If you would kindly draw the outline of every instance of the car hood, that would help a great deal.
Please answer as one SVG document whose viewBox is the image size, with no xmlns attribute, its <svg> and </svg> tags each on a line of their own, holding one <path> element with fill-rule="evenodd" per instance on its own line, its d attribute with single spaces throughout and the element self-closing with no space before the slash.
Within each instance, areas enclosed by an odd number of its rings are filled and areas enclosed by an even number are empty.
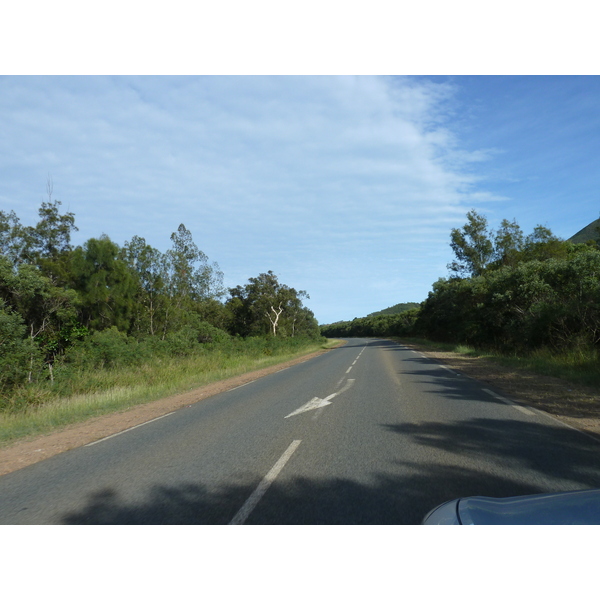
<svg viewBox="0 0 600 600">
<path fill-rule="evenodd" d="M 505 498 L 473 497 L 462 498 L 448 502 L 431 511 L 424 519 L 423 524 L 501 525 L 553 525 L 557 524 L 574 525 L 583 525 L 600 524 L 600 490 L 585 490 L 581 491 L 542 494 Z"/>
</svg>

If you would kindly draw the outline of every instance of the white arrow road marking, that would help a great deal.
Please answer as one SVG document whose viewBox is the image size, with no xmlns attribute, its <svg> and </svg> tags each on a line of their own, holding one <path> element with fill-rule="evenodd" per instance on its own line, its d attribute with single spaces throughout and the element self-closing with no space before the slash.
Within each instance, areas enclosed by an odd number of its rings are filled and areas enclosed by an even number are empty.
<svg viewBox="0 0 600 600">
<path fill-rule="evenodd" d="M 285 417 L 286 418 L 308 411 L 320 408 L 325 406 L 331 404 L 327 399 L 322 399 L 315 397 L 307 403 L 298 409 L 294 411 Z"/>
<path fill-rule="evenodd" d="M 330 395 L 323 399 L 315 397 L 304 405 L 283 418 L 287 418 L 308 411 L 320 408 L 331 404 L 330 400 L 347 390 L 352 386 L 355 380 L 353 379 L 348 379 L 345 386 L 341 390 Z"/>
<path fill-rule="evenodd" d="M 355 380 L 356 379 L 348 379 L 345 386 L 342 389 L 326 398 L 327 400 L 331 399 L 337 395 L 338 395 L 348 390 L 354 384 Z"/>
</svg>

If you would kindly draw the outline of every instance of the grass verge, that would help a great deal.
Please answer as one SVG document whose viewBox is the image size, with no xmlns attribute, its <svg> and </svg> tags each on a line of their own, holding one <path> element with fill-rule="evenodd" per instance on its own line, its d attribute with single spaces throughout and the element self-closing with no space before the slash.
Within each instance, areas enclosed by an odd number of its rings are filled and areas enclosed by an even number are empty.
<svg viewBox="0 0 600 600">
<path fill-rule="evenodd" d="M 581 349 L 558 352 L 554 352 L 548 349 L 542 349 L 534 351 L 527 355 L 508 354 L 486 349 L 479 349 L 463 344 L 455 344 L 435 342 L 419 338 L 403 338 L 397 340 L 404 343 L 417 345 L 426 350 L 437 351 L 446 351 L 470 357 L 484 357 L 492 360 L 503 366 L 513 369 L 524 370 L 542 375 L 556 377 L 570 382 L 593 387 L 600 387 L 600 355 L 596 349 Z"/>
<path fill-rule="evenodd" d="M 327 342 L 317 341 L 286 349 L 282 347 L 271 355 L 263 355 L 238 353 L 230 354 L 217 350 L 193 356 L 155 360 L 134 368 L 123 368 L 80 373 L 78 377 L 85 378 L 88 389 L 97 390 L 55 398 L 34 406 L 27 406 L 20 410 L 0 412 L 0 446 L 5 446 L 20 438 L 49 433 L 64 426 L 84 421 L 89 418 L 119 411 L 193 389 L 211 383 L 278 364 L 324 349 L 332 348 L 340 344 L 340 340 L 327 340 Z"/>
</svg>

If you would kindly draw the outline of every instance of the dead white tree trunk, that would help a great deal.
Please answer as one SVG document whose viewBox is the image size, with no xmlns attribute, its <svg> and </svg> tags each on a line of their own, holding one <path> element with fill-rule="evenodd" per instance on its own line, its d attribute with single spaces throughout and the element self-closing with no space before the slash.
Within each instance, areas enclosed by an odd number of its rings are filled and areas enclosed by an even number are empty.
<svg viewBox="0 0 600 600">
<path fill-rule="evenodd" d="M 37 336 L 45 330 L 47 326 L 49 321 L 49 317 L 44 317 L 44 318 L 40 327 L 36 333 L 34 333 L 34 326 L 32 322 L 30 325 L 30 339 L 33 344 Z M 28 374 L 27 381 L 31 384 L 33 380 L 34 355 L 33 350 L 30 354 L 30 368 Z"/>
<path fill-rule="evenodd" d="M 269 312 L 266 313 L 271 323 L 273 335 L 275 338 L 279 319 L 281 314 L 283 310 L 283 308 L 280 303 L 277 310 L 272 306 L 270 307 L 276 317 L 272 318 Z"/>
<path fill-rule="evenodd" d="M 30 366 L 27 379 L 29 384 L 33 383 L 32 382 L 32 377 L 34 360 L 33 349 L 30 354 Z M 33 342 L 37 334 L 34 335 L 33 330 L 33 324 L 31 324 L 30 327 L 30 338 L 32 342 Z"/>
</svg>

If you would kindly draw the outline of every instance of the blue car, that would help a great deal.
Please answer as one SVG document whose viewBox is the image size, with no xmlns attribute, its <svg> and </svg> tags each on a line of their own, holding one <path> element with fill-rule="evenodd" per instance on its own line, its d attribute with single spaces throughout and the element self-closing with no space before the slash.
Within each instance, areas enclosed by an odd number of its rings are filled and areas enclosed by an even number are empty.
<svg viewBox="0 0 600 600">
<path fill-rule="evenodd" d="M 470 497 L 455 499 L 442 504 L 430 511 L 423 520 L 422 524 L 430 525 L 600 525 L 600 489 L 568 492 L 530 495 L 504 498 Z"/>
</svg>

